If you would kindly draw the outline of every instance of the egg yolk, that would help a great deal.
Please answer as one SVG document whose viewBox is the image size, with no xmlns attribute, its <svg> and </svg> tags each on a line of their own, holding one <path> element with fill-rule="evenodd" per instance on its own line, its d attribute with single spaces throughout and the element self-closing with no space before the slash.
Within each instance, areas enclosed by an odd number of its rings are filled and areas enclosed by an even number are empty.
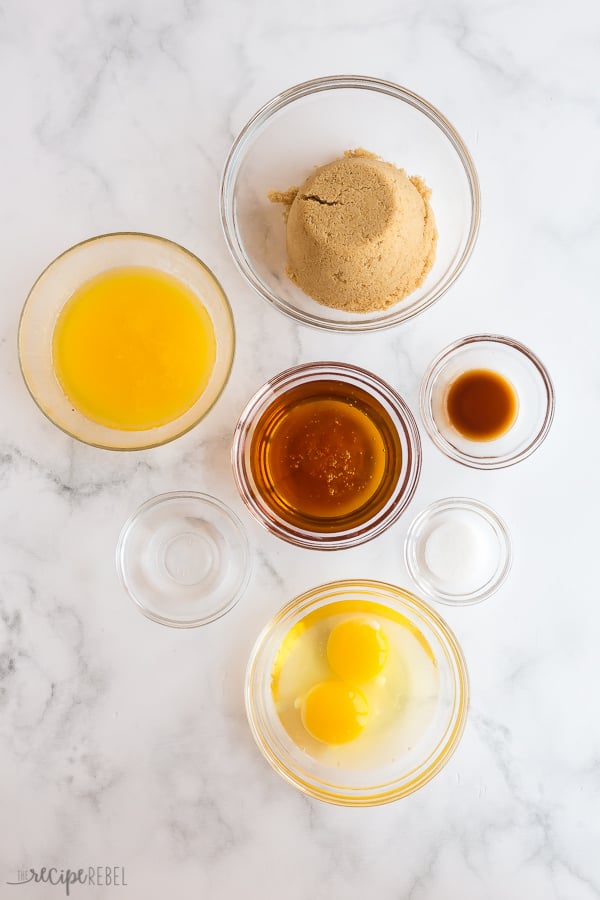
<svg viewBox="0 0 600 900">
<path fill-rule="evenodd" d="M 342 744 L 355 739 L 365 727 L 368 716 L 368 703 L 361 691 L 349 685 L 336 681 L 325 681 L 317 684 L 310 690 L 304 699 L 301 712 L 304 728 L 318 741 L 328 744 Z"/>
<path fill-rule="evenodd" d="M 327 659 L 332 670 L 341 678 L 354 683 L 361 683 L 374 677 L 381 672 L 387 660 L 388 652 L 388 641 L 380 626 L 367 620 L 353 618 L 340 623 L 332 629 L 327 644 Z"/>
</svg>

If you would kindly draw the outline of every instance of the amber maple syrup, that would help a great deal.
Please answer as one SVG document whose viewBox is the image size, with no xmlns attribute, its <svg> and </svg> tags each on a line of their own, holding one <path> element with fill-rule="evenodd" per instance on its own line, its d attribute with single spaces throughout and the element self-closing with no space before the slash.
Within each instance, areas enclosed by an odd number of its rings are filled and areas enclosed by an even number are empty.
<svg viewBox="0 0 600 900">
<path fill-rule="evenodd" d="M 398 432 L 390 416 L 381 403 L 362 389 L 340 381 L 324 380 L 296 386 L 275 399 L 259 419 L 251 442 L 250 465 L 257 490 L 276 515 L 293 525 L 325 533 L 348 529 L 363 524 L 383 508 L 393 493 L 401 471 L 402 455 Z"/>
<path fill-rule="evenodd" d="M 513 385 L 504 377 L 497 372 L 486 369 L 472 369 L 464 372 L 451 383 L 446 394 L 446 407 L 449 421 L 463 437 L 473 441 L 490 441 L 499 438 L 511 428 L 515 421 L 518 410 L 518 397 Z"/>
</svg>

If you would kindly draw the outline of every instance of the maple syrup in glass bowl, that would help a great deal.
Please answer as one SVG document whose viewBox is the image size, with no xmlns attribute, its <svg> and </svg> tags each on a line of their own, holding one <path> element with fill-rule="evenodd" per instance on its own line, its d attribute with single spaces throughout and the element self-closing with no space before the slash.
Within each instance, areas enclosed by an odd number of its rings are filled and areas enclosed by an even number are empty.
<svg viewBox="0 0 600 900">
<path fill-rule="evenodd" d="M 421 470 L 421 445 L 416 422 L 404 401 L 391 387 L 372 373 L 354 366 L 330 362 L 305 364 L 288 370 L 267 382 L 250 400 L 240 418 L 234 434 L 232 457 L 234 476 L 240 494 L 255 517 L 272 533 L 298 546 L 325 549 L 339 549 L 358 545 L 380 534 L 398 518 L 413 497 Z"/>
</svg>

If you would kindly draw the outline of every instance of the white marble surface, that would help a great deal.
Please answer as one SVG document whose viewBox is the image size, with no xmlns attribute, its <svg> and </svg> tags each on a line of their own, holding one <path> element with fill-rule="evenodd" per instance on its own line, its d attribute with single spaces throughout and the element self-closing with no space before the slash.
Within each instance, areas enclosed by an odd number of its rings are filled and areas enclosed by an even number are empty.
<svg viewBox="0 0 600 900">
<path fill-rule="evenodd" d="M 600 15 L 593 0 L 515 2 L 497 0 L 238 2 L 111 0 L 0 0 L 0 233 L 0 428 L 0 896 L 24 900 L 65 895 L 60 887 L 6 885 L 22 867 L 125 866 L 127 888 L 73 888 L 72 897 L 187 898 L 447 900 L 591 900 L 600 896 L 600 717 L 598 713 L 599 595 L 594 569 L 598 530 L 598 292 L 600 100 L 598 96 Z M 255 297 L 234 268 L 221 235 L 217 202 L 220 171 L 232 138 L 259 104 L 299 80 L 339 72 L 373 74 L 399 82 L 428 98 L 453 121 L 475 157 L 482 185 L 483 217 L 478 245 L 465 274 L 437 306 L 407 326 L 367 337 L 332 336 L 296 326 Z M 446 769 L 418 794 L 389 806 L 367 810 L 340 809 L 304 799 L 271 772 L 248 735 L 242 704 L 242 673 L 253 639 L 268 616 L 294 594 L 319 582 L 353 574 L 409 584 L 400 555 L 411 516 L 435 497 L 468 494 L 493 504 L 511 527 L 515 551 L 513 572 L 501 592 L 479 607 L 444 612 L 466 651 L 472 680 L 472 707 L 464 741 Z M 296 362 L 326 357 L 362 363 L 398 386 L 414 409 L 419 379 L 430 358 L 450 340 L 482 329 L 506 333 L 531 344 L 550 368 L 559 393 L 556 421 L 545 446 L 520 466 L 498 473 L 472 472 L 448 461 L 425 439 L 423 478 L 410 510 L 386 535 L 355 551 L 312 555 L 279 542 L 251 521 L 235 492 L 227 457 L 233 424 L 249 393 L 267 377 Z M 239 343 L 232 379 L 214 411 L 190 434 L 163 448 L 120 456 L 75 443 L 51 426 L 31 403 L 17 368 L 16 331 L 21 304 L 38 272 L 62 249 L 97 232 L 128 229 L 154 232 L 179 241 L 205 259 L 222 281 L 234 307 Z M 122 592 L 113 565 L 114 546 L 121 524 L 140 502 L 159 491 L 184 488 L 213 491 L 241 513 L 257 560 L 249 591 L 233 613 L 206 629 L 174 632 L 143 619 Z"/>
</svg>

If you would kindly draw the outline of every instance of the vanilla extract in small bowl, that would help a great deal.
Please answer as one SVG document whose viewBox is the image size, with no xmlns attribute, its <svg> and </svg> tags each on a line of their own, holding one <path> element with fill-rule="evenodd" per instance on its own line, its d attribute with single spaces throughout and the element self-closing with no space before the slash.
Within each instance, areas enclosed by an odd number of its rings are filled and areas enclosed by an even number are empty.
<svg viewBox="0 0 600 900">
<path fill-rule="evenodd" d="M 509 337 L 482 334 L 466 337 L 448 346 L 432 361 L 422 381 L 420 393 L 420 410 L 424 425 L 431 439 L 450 458 L 472 468 L 495 469 L 512 465 L 526 458 L 539 447 L 547 435 L 553 419 L 555 402 L 554 388 L 545 366 L 529 348 Z"/>
<path fill-rule="evenodd" d="M 477 368 L 468 370 L 459 375 L 449 386 L 446 397 L 446 408 L 450 422 L 458 432 L 469 440 L 478 441 L 492 441 L 504 435 L 514 424 L 518 411 L 518 396 L 511 382 L 498 372 L 488 369 Z"/>
<path fill-rule="evenodd" d="M 404 401 L 389 385 L 364 369 L 335 363 L 318 363 L 294 367 L 271 380 L 249 401 L 235 430 L 232 455 L 234 475 L 240 494 L 256 518 L 275 535 L 300 546 L 333 549 L 354 546 L 372 538 L 394 522 L 411 500 L 420 474 L 421 448 L 416 423 Z"/>
</svg>

